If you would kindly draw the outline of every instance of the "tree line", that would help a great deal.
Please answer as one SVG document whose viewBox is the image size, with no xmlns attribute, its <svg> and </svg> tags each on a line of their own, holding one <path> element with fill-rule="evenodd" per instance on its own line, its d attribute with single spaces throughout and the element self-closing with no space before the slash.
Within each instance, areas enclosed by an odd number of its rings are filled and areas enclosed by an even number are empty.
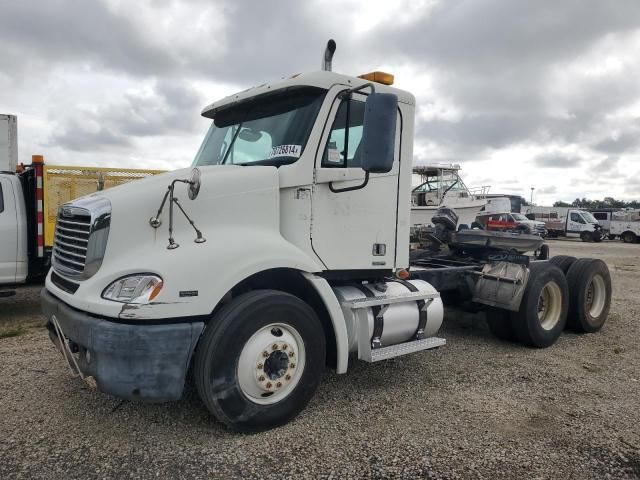
<svg viewBox="0 0 640 480">
<path fill-rule="evenodd" d="M 636 200 L 629 201 L 617 200 L 611 197 L 606 197 L 602 200 L 592 200 L 585 198 L 576 198 L 573 202 L 569 203 L 562 201 L 557 201 L 552 205 L 555 207 L 572 207 L 589 210 L 590 209 L 617 208 L 631 208 L 640 209 L 640 201 Z"/>
</svg>

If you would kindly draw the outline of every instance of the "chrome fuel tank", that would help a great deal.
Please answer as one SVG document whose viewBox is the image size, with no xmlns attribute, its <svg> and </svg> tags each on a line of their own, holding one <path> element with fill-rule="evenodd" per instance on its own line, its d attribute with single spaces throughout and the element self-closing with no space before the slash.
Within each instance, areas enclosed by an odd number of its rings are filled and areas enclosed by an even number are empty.
<svg viewBox="0 0 640 480">
<path fill-rule="evenodd" d="M 390 281 L 380 284 L 359 284 L 340 286 L 333 289 L 341 305 L 346 322 L 350 353 L 358 350 L 358 322 L 366 322 L 368 326 L 369 338 L 374 334 L 374 307 L 355 309 L 343 304 L 352 301 L 374 296 L 395 298 L 413 294 L 412 290 L 404 284 L 396 281 Z M 420 316 L 419 305 L 415 299 L 389 304 L 383 314 L 384 321 L 381 342 L 383 346 L 390 346 L 408 341 L 414 337 L 418 328 Z M 424 338 L 434 336 L 442 324 L 444 312 L 442 301 L 439 296 L 425 303 L 427 321 L 424 332 Z M 436 290 L 428 282 L 420 280 L 407 281 L 420 292 L 427 294 L 437 294 Z"/>
</svg>

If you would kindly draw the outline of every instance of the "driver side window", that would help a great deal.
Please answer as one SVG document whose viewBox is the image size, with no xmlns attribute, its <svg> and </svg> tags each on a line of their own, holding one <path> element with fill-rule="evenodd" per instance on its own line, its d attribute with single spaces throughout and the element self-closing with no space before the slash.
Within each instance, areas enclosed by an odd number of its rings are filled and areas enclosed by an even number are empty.
<svg viewBox="0 0 640 480">
<path fill-rule="evenodd" d="M 361 167 L 361 153 L 360 144 L 362 139 L 364 118 L 365 103 L 354 99 L 346 99 L 342 100 L 335 117 L 323 156 L 322 163 L 322 167 L 329 168 L 356 168 Z M 347 131 L 347 118 L 349 119 L 348 132 Z"/>
<path fill-rule="evenodd" d="M 582 218 L 578 213 L 571 213 L 571 221 L 573 221 L 579 223 L 584 224 L 585 222 Z"/>
</svg>

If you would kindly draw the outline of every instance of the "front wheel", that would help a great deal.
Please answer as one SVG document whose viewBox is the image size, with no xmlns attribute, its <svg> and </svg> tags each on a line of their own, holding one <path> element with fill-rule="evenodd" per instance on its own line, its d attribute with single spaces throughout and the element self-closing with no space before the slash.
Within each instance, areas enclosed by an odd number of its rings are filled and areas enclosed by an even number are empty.
<svg viewBox="0 0 640 480">
<path fill-rule="evenodd" d="M 592 242 L 594 238 L 592 232 L 589 232 L 585 231 L 580 234 L 580 237 L 583 242 Z"/>
<path fill-rule="evenodd" d="M 241 295 L 222 308 L 210 321 L 197 348 L 194 366 L 194 375 L 199 396 L 208 409 L 222 422 L 235 431 L 252 432 L 264 430 L 285 424 L 299 414 L 311 399 L 319 383 L 325 363 L 326 348 L 323 328 L 315 312 L 304 302 L 295 296 L 275 290 L 258 290 Z"/>
</svg>

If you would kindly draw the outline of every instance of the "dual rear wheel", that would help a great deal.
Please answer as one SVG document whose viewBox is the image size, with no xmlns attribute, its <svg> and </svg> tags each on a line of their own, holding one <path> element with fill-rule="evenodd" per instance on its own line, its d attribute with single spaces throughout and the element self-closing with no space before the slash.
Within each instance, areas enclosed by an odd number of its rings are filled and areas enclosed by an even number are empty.
<svg viewBox="0 0 640 480">
<path fill-rule="evenodd" d="M 545 348 L 554 344 L 566 326 L 579 333 L 595 332 L 601 329 L 605 322 L 609 312 L 611 297 L 611 278 L 606 264 L 598 259 L 578 259 L 566 256 L 553 257 L 549 262 L 535 262 L 530 265 L 530 277 L 518 312 L 495 309 L 487 310 L 487 320 L 490 329 L 498 338 L 509 341 L 519 341 L 532 347 Z"/>
</svg>

